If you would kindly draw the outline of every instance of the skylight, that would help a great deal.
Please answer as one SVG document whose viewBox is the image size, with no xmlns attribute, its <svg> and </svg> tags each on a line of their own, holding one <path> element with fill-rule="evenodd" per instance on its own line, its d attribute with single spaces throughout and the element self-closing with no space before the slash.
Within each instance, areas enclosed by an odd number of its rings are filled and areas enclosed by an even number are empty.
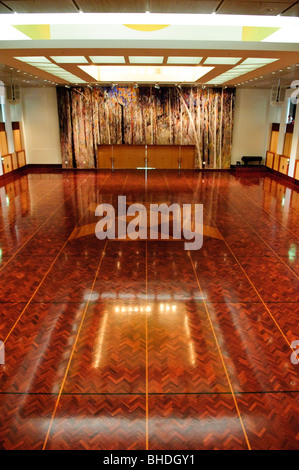
<svg viewBox="0 0 299 470">
<path fill-rule="evenodd" d="M 164 59 L 163 55 L 162 57 L 144 56 L 130 56 L 129 59 L 130 63 L 137 64 L 162 64 Z"/>
<path fill-rule="evenodd" d="M 247 64 L 243 65 L 243 63 L 239 65 L 234 67 L 228 71 L 223 73 L 207 82 L 207 84 L 221 84 L 228 81 L 255 70 L 265 65 L 266 64 L 252 65 Z"/>
<path fill-rule="evenodd" d="M 57 63 L 75 64 L 80 63 L 88 63 L 88 60 L 83 56 L 51 56 L 51 60 L 52 59 Z"/>
<path fill-rule="evenodd" d="M 209 57 L 205 60 L 204 64 L 227 65 L 235 64 L 241 60 L 243 58 L 241 57 Z"/>
<path fill-rule="evenodd" d="M 196 65 L 200 63 L 202 59 L 202 57 L 178 57 L 172 56 L 174 57 L 168 57 L 167 64 L 186 64 L 192 65 L 192 64 Z"/>
<path fill-rule="evenodd" d="M 113 64 L 122 63 L 120 64 L 125 63 L 125 59 L 124 56 L 91 56 L 89 57 L 93 63 Z"/>
<path fill-rule="evenodd" d="M 278 60 L 277 58 L 247 58 L 239 65 L 250 64 L 260 64 L 265 65 L 274 62 Z"/>
<path fill-rule="evenodd" d="M 25 57 L 14 57 L 14 58 L 23 62 L 30 63 L 51 63 L 51 61 L 45 57 L 43 56 L 27 56 Z"/>
<path fill-rule="evenodd" d="M 119 82 L 128 83 L 133 82 L 142 83 L 193 83 L 212 70 L 214 67 L 189 66 L 183 67 L 167 66 L 139 66 L 79 66 L 83 71 L 93 77 L 96 81 L 103 82 Z"/>
</svg>

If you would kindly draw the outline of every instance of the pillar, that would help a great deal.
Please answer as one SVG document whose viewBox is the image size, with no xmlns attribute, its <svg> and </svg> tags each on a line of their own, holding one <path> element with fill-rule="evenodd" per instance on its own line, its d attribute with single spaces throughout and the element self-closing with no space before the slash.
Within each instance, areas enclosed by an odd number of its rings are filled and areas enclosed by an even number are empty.
<svg viewBox="0 0 299 470">
<path fill-rule="evenodd" d="M 280 124 L 278 140 L 277 151 L 278 154 L 282 155 L 284 146 L 285 134 L 286 124 L 289 111 L 289 104 L 290 90 L 286 90 L 286 92 L 284 102 L 282 106 L 280 120 Z"/>
<path fill-rule="evenodd" d="M 298 110 L 299 104 L 298 102 L 296 109 L 296 110 L 293 133 L 292 140 L 291 150 L 290 155 L 290 159 L 288 175 L 294 178 L 295 162 L 298 157 L 299 160 L 299 112 Z"/>
</svg>

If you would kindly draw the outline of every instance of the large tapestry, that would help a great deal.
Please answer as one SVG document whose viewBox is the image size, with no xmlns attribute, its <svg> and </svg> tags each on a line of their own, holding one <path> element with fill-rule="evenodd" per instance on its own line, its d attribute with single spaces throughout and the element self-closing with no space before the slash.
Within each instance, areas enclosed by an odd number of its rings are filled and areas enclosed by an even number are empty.
<svg viewBox="0 0 299 470">
<path fill-rule="evenodd" d="M 191 87 L 162 87 L 158 89 L 149 86 L 136 88 L 132 86 L 104 87 L 100 86 L 88 87 L 58 87 L 57 91 L 63 167 L 72 168 L 97 168 L 97 149 L 99 144 L 121 144 L 196 145 L 196 167 L 217 169 L 230 168 L 235 90 L 230 89 Z"/>
</svg>

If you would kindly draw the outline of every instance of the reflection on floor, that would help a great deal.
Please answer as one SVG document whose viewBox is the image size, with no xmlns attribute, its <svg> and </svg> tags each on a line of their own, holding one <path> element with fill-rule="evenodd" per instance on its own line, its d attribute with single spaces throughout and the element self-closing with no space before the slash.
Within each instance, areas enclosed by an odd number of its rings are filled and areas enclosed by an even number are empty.
<svg viewBox="0 0 299 470">
<path fill-rule="evenodd" d="M 265 173 L 237 177 L 227 172 L 191 172 L 151 171 L 145 176 L 144 171 L 94 172 L 31 172 L 13 178 L 0 187 L 1 218 L 0 223 L 0 338 L 5 344 L 5 365 L 0 365 L 0 449 L 298 449 L 299 364 L 291 362 L 292 342 L 299 339 L 298 313 L 299 287 L 298 225 L 299 202 L 298 190 Z M 117 195 L 126 195 L 129 202 L 203 203 L 205 232 L 203 248 L 198 251 L 186 252 L 182 241 L 99 241 L 94 234 L 94 207 L 103 202 L 117 203 Z"/>
</svg>

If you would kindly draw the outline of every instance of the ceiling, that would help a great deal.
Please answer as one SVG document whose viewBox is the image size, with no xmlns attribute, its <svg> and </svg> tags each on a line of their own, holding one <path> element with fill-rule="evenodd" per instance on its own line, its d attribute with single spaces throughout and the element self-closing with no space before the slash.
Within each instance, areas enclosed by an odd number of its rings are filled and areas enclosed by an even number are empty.
<svg viewBox="0 0 299 470">
<path fill-rule="evenodd" d="M 296 18 L 299 14 L 299 1 L 294 2 L 283 0 L 271 2 L 216 0 L 199 1 L 195 0 L 178 1 L 160 0 L 115 1 L 103 0 L 46 0 L 42 1 L 26 0 L 0 0 L 0 15 L 6 20 L 0 24 L 0 80 L 7 84 L 13 82 L 25 87 L 68 85 L 85 85 L 98 83 L 109 84 L 113 82 L 148 84 L 154 83 L 167 84 L 250 87 L 269 88 L 280 79 L 282 84 L 286 86 L 299 77 L 299 29 Z M 102 18 L 97 22 L 91 13 L 131 13 L 130 19 L 134 17 L 133 13 L 142 13 L 141 24 L 124 24 L 123 18 L 112 23 L 110 17 L 107 25 Z M 43 14 L 48 13 L 72 14 L 68 24 L 46 16 L 47 25 L 36 20 L 25 22 L 23 18 L 28 18 L 33 13 Z M 230 17 L 222 15 L 260 15 L 261 25 L 252 27 L 250 19 L 237 25 L 227 23 Z M 167 24 L 159 24 L 159 20 L 152 26 L 152 13 L 185 13 Z M 197 13 L 207 14 L 210 19 L 224 19 L 224 24 L 192 23 Z M 292 43 L 284 39 L 282 35 L 275 37 L 279 32 L 293 30 Z M 7 37 L 5 27 L 10 27 L 19 37 Z M 253 31 L 256 36 L 256 30 L 262 31 L 262 37 L 252 37 Z M 283 28 L 273 27 L 278 25 L 279 18 L 284 22 Z M 144 17 L 151 18 L 145 26 Z M 191 19 L 188 24 L 187 13 Z M 180 23 L 177 18 L 184 18 Z M 28 32 L 29 27 L 35 31 Z M 143 14 L 149 11 L 150 15 Z M 97 15 L 101 18 L 106 15 Z"/>
<path fill-rule="evenodd" d="M 46 86 L 54 86 L 67 84 L 82 85 L 101 83 L 101 76 L 103 84 L 120 83 L 131 83 L 147 84 L 151 83 L 170 84 L 174 83 L 216 86 L 228 86 L 270 88 L 280 77 L 282 85 L 289 86 L 293 80 L 299 79 L 299 52 L 240 51 L 192 50 L 175 52 L 171 50 L 159 50 L 159 56 L 154 56 L 152 51 L 142 51 L 142 57 L 140 50 L 126 50 L 124 54 L 118 50 L 110 51 L 111 55 L 107 55 L 107 51 L 90 49 L 84 49 L 76 50 L 76 55 L 65 56 L 65 51 L 55 49 L 31 50 L 17 50 L 1 51 L 0 56 L 0 62 L 4 62 L 0 67 L 0 78 L 6 85 L 13 81 L 23 87 Z M 173 70 L 175 74 L 173 79 L 167 74 Z M 131 68 L 135 74 L 130 79 Z M 150 71 L 152 77 L 143 74 Z M 192 78 L 188 78 L 190 70 Z M 123 78 L 118 74 L 124 74 Z"/>
<path fill-rule="evenodd" d="M 86 13 L 141 13 L 147 11 L 154 13 L 174 13 L 209 14 L 216 12 L 220 14 L 249 15 L 273 15 L 299 16 L 299 6 L 298 1 L 282 0 L 267 1 L 245 0 L 238 1 L 230 0 L 163 0 L 86 0 L 45 0 L 41 1 L 31 0 L 4 0 L 0 2 L 0 13 L 75 13 L 79 11 Z"/>
</svg>

